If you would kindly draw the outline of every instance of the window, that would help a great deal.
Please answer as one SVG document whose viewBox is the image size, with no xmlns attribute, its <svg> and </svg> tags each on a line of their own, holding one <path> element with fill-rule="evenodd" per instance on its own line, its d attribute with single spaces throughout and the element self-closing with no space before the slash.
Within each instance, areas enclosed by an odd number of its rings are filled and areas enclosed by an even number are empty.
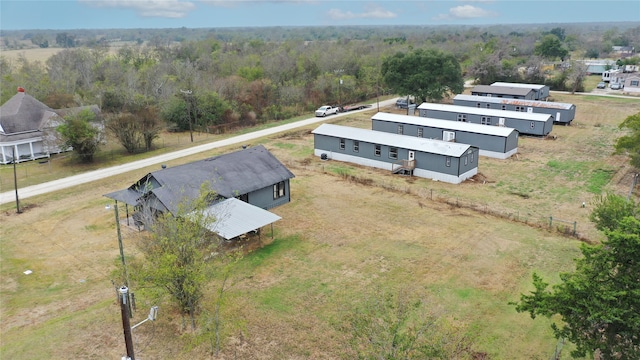
<svg viewBox="0 0 640 360">
<path fill-rule="evenodd" d="M 507 106 L 506 105 L 502 105 L 501 108 L 501 110 L 507 110 Z"/>
<path fill-rule="evenodd" d="M 353 152 L 359 152 L 359 141 L 354 140 L 353 143 Z"/>
<path fill-rule="evenodd" d="M 398 157 L 398 148 L 392 147 L 390 147 L 389 150 L 389 158 L 392 159 L 397 159 Z"/>
<path fill-rule="evenodd" d="M 482 116 L 481 119 L 481 124 L 484 125 L 491 125 L 491 117 Z"/>
<path fill-rule="evenodd" d="M 381 145 L 377 144 L 376 143 L 374 151 L 374 155 L 378 157 L 381 156 Z"/>
<path fill-rule="evenodd" d="M 419 127 L 417 129 L 417 137 L 418 137 L 422 138 L 423 136 L 423 128 Z"/>
<path fill-rule="evenodd" d="M 474 161 L 474 152 L 471 152 L 470 155 L 470 160 L 472 164 Z"/>
<path fill-rule="evenodd" d="M 397 132 L 399 134 L 403 134 L 403 125 L 398 125 Z"/>
<path fill-rule="evenodd" d="M 477 103 L 476 106 L 478 108 L 482 107 L 481 106 L 481 103 Z"/>
<path fill-rule="evenodd" d="M 340 143 L 339 148 L 342 150 L 346 149 L 345 148 L 345 139 L 340 139 Z"/>
<path fill-rule="evenodd" d="M 526 111 L 525 108 L 526 107 L 520 106 L 516 106 L 515 109 L 515 111 L 520 112 L 524 112 Z"/>
<path fill-rule="evenodd" d="M 640 80 L 631 80 L 630 82 L 630 86 L 634 87 L 638 87 L 640 84 Z"/>
<path fill-rule="evenodd" d="M 457 117 L 457 121 L 466 122 L 467 120 L 467 115 L 465 114 L 458 114 Z"/>
<path fill-rule="evenodd" d="M 534 129 L 535 127 L 535 122 L 533 121 L 531 121 L 530 124 L 531 129 Z"/>
<path fill-rule="evenodd" d="M 465 166 L 468 165 L 468 156 L 465 156 L 464 159 L 464 164 Z"/>
<path fill-rule="evenodd" d="M 449 156 L 445 157 L 445 165 L 448 167 L 452 166 L 451 165 L 451 158 L 452 157 Z"/>
<path fill-rule="evenodd" d="M 488 109 L 492 108 L 491 107 L 491 106 L 488 102 L 486 105 L 487 110 Z"/>
<path fill-rule="evenodd" d="M 285 182 L 283 181 L 273 185 L 273 196 L 274 200 L 285 196 Z"/>
</svg>

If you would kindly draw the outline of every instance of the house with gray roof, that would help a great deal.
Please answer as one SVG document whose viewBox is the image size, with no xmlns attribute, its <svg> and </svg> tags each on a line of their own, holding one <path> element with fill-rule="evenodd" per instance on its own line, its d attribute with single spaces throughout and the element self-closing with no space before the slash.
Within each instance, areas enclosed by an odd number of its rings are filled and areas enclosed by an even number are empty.
<svg viewBox="0 0 640 360">
<path fill-rule="evenodd" d="M 515 129 L 521 134 L 541 136 L 546 136 L 552 131 L 553 125 L 553 117 L 548 114 L 523 112 L 471 107 L 466 106 L 432 103 L 424 103 L 418 106 L 419 115 L 423 117 L 433 118 L 454 121 L 467 122 L 485 125 L 493 125 L 509 127 Z"/>
<path fill-rule="evenodd" d="M 362 165 L 387 170 L 394 174 L 412 175 L 450 183 L 458 184 L 476 175 L 478 170 L 478 148 L 474 146 L 452 142 L 401 135 L 379 131 L 328 124 L 323 124 L 311 132 L 314 136 L 314 154 L 322 159 L 330 159 Z"/>
<path fill-rule="evenodd" d="M 263 211 L 290 202 L 290 179 L 295 177 L 276 157 L 263 146 L 252 147 L 190 163 L 161 169 L 147 174 L 126 189 L 103 195 L 106 197 L 133 207 L 135 212 L 145 211 L 178 214 L 181 206 L 185 206 L 189 200 L 196 199 L 201 195 L 203 186 L 215 197 L 211 199 L 212 208 L 208 210 L 214 214 L 218 213 L 222 203 L 229 199 L 235 198 L 249 205 L 226 202 L 227 206 L 234 211 L 265 219 L 270 217 Z M 238 219 L 232 212 L 228 214 L 230 219 Z M 231 226 L 220 224 L 221 228 Z M 255 229 L 246 228 L 247 232 Z M 238 233 L 236 228 L 232 233 Z M 140 221 L 140 217 L 133 216 Z"/>
<path fill-rule="evenodd" d="M 576 109 L 575 104 L 557 102 L 517 99 L 501 98 L 481 96 L 458 94 L 453 99 L 453 104 L 457 105 L 481 108 L 503 110 L 536 113 L 542 113 L 552 115 L 554 123 L 569 125 L 575 119 Z"/>
<path fill-rule="evenodd" d="M 62 123 L 62 117 L 72 111 L 77 111 L 87 108 L 99 115 L 100 111 L 97 106 L 92 106 L 70 109 L 54 110 L 26 93 L 23 88 L 18 88 L 18 93 L 0 107 L 0 164 L 8 164 L 13 162 L 15 156 L 16 162 L 27 161 L 50 157 L 50 155 L 70 150 L 70 148 L 61 148 L 57 139 L 55 128 Z"/>
<path fill-rule="evenodd" d="M 479 148 L 479 155 L 493 158 L 506 159 L 518 152 L 518 132 L 514 129 L 506 127 L 490 126 L 471 123 L 450 121 L 417 116 L 403 115 L 380 112 L 372 117 L 372 130 L 431 139 L 435 139 L 471 145 Z"/>
</svg>

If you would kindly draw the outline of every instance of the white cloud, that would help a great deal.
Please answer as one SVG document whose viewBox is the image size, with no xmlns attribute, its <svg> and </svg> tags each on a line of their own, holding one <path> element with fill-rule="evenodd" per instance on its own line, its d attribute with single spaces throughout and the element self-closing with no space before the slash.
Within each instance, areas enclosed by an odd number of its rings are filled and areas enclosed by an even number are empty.
<svg viewBox="0 0 640 360">
<path fill-rule="evenodd" d="M 495 17 L 497 14 L 493 12 L 485 10 L 481 8 L 470 5 L 464 5 L 460 6 L 457 6 L 449 9 L 449 14 L 441 14 L 434 18 L 437 20 L 458 19 L 470 19 L 474 18 Z"/>
<path fill-rule="evenodd" d="M 388 19 L 397 17 L 397 14 L 391 11 L 385 9 L 379 6 L 373 5 L 369 5 L 364 8 L 365 11 L 360 13 L 356 13 L 349 11 L 343 11 L 339 9 L 331 9 L 327 12 L 330 18 L 336 20 L 361 19 Z"/>
<path fill-rule="evenodd" d="M 183 18 L 191 11 L 195 9 L 195 4 L 189 1 L 171 0 L 80 0 L 80 2 L 96 7 L 109 8 L 131 9 L 137 12 L 138 16 L 147 17 L 181 18 Z"/>
</svg>

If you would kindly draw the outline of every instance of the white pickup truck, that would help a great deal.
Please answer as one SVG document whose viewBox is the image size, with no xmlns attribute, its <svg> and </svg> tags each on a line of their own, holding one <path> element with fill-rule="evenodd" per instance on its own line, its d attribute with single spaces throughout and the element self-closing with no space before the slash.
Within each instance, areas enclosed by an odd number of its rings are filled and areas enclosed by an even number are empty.
<svg viewBox="0 0 640 360">
<path fill-rule="evenodd" d="M 339 112 L 339 108 L 327 105 L 321 107 L 315 111 L 315 116 L 318 117 L 324 117 L 328 115 L 336 114 Z"/>
</svg>

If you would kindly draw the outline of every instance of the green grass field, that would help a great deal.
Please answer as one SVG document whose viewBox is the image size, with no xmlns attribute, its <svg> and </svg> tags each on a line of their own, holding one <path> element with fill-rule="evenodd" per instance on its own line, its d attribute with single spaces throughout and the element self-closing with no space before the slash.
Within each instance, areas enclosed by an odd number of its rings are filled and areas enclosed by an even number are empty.
<svg viewBox="0 0 640 360">
<path fill-rule="evenodd" d="M 275 240 L 264 237 L 261 244 L 246 244 L 253 249 L 235 266 L 222 313 L 222 359 L 340 359 L 353 357 L 348 334 L 340 329 L 345 317 L 380 289 L 390 292 L 407 290 L 430 305 L 424 310 L 436 315 L 470 341 L 471 350 L 492 359 L 549 359 L 557 346 L 546 318 L 531 320 L 527 314 L 518 314 L 508 303 L 531 288 L 531 273 L 537 272 L 550 282 L 558 281 L 558 272 L 571 270 L 582 241 L 541 226 L 549 216 L 576 222 L 582 239 L 595 242 L 603 238 L 588 221 L 589 207 L 581 208 L 582 201 L 590 202 L 596 192 L 628 193 L 631 170 L 624 155 L 612 155 L 614 140 L 623 133 L 617 126 L 628 115 L 640 112 L 640 102 L 622 99 L 563 95 L 554 99 L 578 105 L 578 117 L 572 126 L 554 126 L 555 140 L 521 137 L 518 156 L 507 160 L 480 158 L 480 172 L 485 180 L 454 185 L 417 178 L 397 177 L 383 171 L 333 161 L 323 162 L 314 157 L 310 128 L 259 140 L 297 175 L 292 181 L 292 203 L 271 210 L 283 218 L 275 224 Z M 26 211 L 18 215 L 10 203 L 2 206 L 0 254 L 1 359 L 53 359 L 71 357 L 87 359 L 118 358 L 125 353 L 119 307 L 116 300 L 118 249 L 113 212 L 105 210 L 104 194 L 127 187 L 150 168 L 22 201 Z M 150 359 L 189 359 L 210 357 L 209 338 L 184 330 L 178 313 L 168 302 L 152 303 L 145 289 L 135 288 L 138 310 L 132 323 L 144 320 L 150 305 L 160 305 L 159 321 L 142 325 L 134 331 L 136 357 Z M 20 170 L 51 166 L 51 173 L 82 171 L 71 162 L 62 160 L 57 164 L 19 164 Z M 136 244 L 142 234 L 125 227 L 123 234 L 125 252 L 130 259 L 137 255 Z M 335 121 L 352 126 L 366 127 L 371 112 Z M 219 278 L 214 273 L 204 304 L 211 311 Z M 12 173 L 2 167 L 2 186 L 12 181 Z M 191 161 L 216 154 L 210 151 L 184 160 Z M 562 358 L 568 360 L 569 345 L 565 346 Z"/>
</svg>

